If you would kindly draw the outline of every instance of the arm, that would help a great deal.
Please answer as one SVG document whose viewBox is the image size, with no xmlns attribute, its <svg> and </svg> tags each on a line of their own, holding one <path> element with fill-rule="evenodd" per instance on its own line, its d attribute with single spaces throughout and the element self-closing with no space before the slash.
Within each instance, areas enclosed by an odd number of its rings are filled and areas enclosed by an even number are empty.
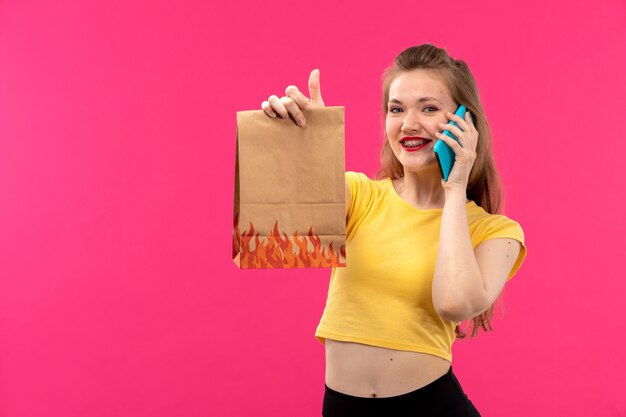
<svg viewBox="0 0 626 417">
<path fill-rule="evenodd" d="M 443 319 L 454 321 L 463 321 L 477 316 L 489 308 L 500 293 L 519 254 L 520 248 L 519 241 L 512 239 L 490 239 L 482 242 L 473 251 L 469 234 L 466 208 L 465 193 L 450 191 L 446 193 L 446 201 L 442 214 L 439 245 L 432 290 L 434 307 Z"/>
<path fill-rule="evenodd" d="M 347 219 L 349 209 L 351 204 L 351 195 L 350 190 L 348 184 L 346 179 L 345 184 L 345 214 Z"/>
</svg>

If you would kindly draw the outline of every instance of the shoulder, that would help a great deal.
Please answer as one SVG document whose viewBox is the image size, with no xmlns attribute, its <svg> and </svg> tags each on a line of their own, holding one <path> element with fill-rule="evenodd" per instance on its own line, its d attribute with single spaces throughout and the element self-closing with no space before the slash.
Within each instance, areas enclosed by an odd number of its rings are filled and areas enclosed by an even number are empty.
<svg viewBox="0 0 626 417">
<path fill-rule="evenodd" d="M 350 217 L 356 214 L 357 217 L 370 212 L 383 195 L 385 184 L 385 180 L 375 180 L 370 178 L 365 174 L 361 172 L 351 171 L 345 171 L 346 190 L 345 194 L 346 198 L 346 214 Z"/>
<path fill-rule="evenodd" d="M 345 174 L 346 181 L 354 183 L 367 183 L 372 181 L 368 176 L 361 172 L 351 171 L 346 171 Z"/>
<path fill-rule="evenodd" d="M 352 194 L 359 194 L 370 191 L 374 185 L 375 181 L 371 179 L 365 174 L 361 172 L 350 171 L 346 171 L 345 174 L 346 185 L 349 189 Z"/>
<path fill-rule="evenodd" d="M 350 185 L 366 187 L 375 187 L 379 188 L 385 184 L 388 178 L 378 179 L 373 179 L 366 175 L 365 173 L 356 171 L 346 171 L 345 174 L 346 184 Z"/>
<path fill-rule="evenodd" d="M 478 242 L 495 237 L 512 238 L 524 243 L 524 232 L 521 224 L 517 221 L 503 214 L 492 214 L 487 212 L 481 207 L 473 202 L 468 212 L 468 221 L 470 232 L 474 235 Z"/>
</svg>

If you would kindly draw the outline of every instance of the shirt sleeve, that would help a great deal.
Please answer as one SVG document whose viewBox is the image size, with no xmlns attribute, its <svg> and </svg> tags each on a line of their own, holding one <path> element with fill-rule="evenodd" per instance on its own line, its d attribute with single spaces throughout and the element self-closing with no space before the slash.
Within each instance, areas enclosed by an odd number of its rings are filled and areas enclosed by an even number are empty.
<svg viewBox="0 0 626 417">
<path fill-rule="evenodd" d="M 347 237 L 351 236 L 354 231 L 368 212 L 372 205 L 373 201 L 373 194 L 371 180 L 364 173 L 349 171 L 345 171 L 345 178 L 350 191 L 350 206 L 348 210 L 347 221 Z"/>
<path fill-rule="evenodd" d="M 503 215 L 491 215 L 481 226 L 481 233 L 480 242 L 490 239 L 499 238 L 510 238 L 519 241 L 521 246 L 519 255 L 506 281 L 508 282 L 515 274 L 520 267 L 526 257 L 527 249 L 525 245 L 525 238 L 523 230 L 519 223 Z"/>
</svg>

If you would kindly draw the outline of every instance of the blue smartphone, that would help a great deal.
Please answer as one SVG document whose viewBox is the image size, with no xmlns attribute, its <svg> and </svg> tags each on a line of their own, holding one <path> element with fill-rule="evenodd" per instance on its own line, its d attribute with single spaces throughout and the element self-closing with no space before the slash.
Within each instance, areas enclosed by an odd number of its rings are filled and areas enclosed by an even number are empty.
<svg viewBox="0 0 626 417">
<path fill-rule="evenodd" d="M 437 158 L 443 181 L 447 181 L 454 164 L 455 156 L 453 149 L 442 140 L 438 140 L 434 147 L 434 151 Z M 465 119 L 465 114 L 467 110 L 464 105 L 460 105 L 454 114 L 464 119 Z M 446 130 L 442 133 L 458 142 L 458 138 L 452 134 L 449 130 Z M 448 124 L 455 126 L 457 126 L 457 122 L 450 120 Z"/>
</svg>

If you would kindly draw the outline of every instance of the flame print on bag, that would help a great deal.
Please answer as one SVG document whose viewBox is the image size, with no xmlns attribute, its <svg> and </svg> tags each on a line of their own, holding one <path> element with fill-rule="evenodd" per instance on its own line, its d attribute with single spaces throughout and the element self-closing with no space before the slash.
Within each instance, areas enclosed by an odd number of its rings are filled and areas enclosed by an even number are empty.
<svg viewBox="0 0 626 417">
<path fill-rule="evenodd" d="M 233 239 L 233 260 L 241 268 L 305 268 L 328 267 L 345 267 L 345 248 L 342 244 L 337 253 L 330 242 L 326 251 L 321 242 L 319 236 L 313 233 L 312 226 L 309 230 L 307 235 L 299 236 L 297 230 L 292 237 L 283 232 L 281 237 L 277 221 L 267 237 L 260 237 L 258 232 L 255 237 L 252 221 L 248 231 L 240 232 L 238 222 L 238 212 L 234 218 Z M 254 249 L 251 248 L 251 243 L 254 243 Z M 308 248 L 312 245 L 312 250 Z"/>
</svg>

